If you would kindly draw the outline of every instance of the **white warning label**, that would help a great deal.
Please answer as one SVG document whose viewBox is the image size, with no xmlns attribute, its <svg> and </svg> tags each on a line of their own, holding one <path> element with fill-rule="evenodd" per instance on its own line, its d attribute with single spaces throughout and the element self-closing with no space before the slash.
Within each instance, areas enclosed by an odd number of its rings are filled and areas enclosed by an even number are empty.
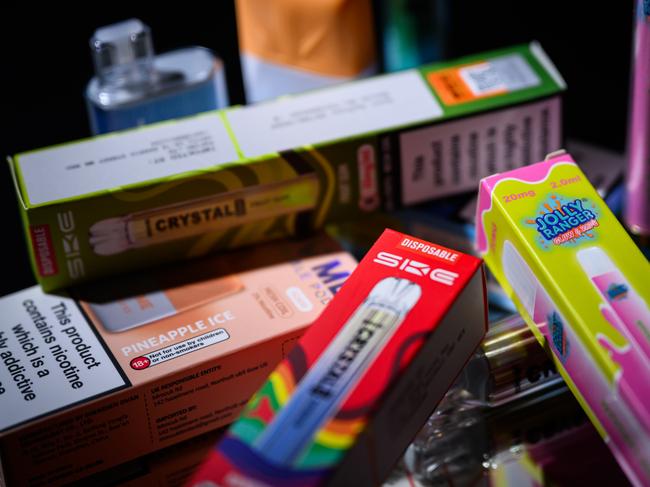
<svg viewBox="0 0 650 487">
<path fill-rule="evenodd" d="M 135 358 L 129 363 L 134 370 L 141 370 L 187 354 L 205 347 L 220 343 L 230 338 L 226 330 L 222 328 L 217 329 L 174 344 L 169 346 L 143 355 Z"/>
<path fill-rule="evenodd" d="M 90 398 L 110 392 L 127 384 L 83 315 L 73 300 L 62 294 L 44 294 L 39 286 L 34 287 L 0 298 L 0 314 L 3 318 L 0 324 L 0 413 L 0 430 Z"/>
</svg>

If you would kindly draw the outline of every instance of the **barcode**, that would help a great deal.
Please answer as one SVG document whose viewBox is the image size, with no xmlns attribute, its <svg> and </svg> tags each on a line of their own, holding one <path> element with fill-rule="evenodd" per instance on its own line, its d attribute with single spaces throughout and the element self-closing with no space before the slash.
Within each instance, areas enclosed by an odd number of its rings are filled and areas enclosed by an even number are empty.
<svg viewBox="0 0 650 487">
<path fill-rule="evenodd" d="M 483 62 L 460 69 L 460 74 L 463 79 L 475 96 L 483 96 L 497 92 L 514 91 L 538 85 L 541 81 L 529 64 L 521 55 L 515 54 L 492 59 L 488 62 Z"/>
<path fill-rule="evenodd" d="M 488 65 L 487 69 L 479 71 L 471 71 L 467 73 L 472 82 L 472 90 L 481 94 L 487 91 L 491 91 L 504 88 L 503 83 L 499 74 L 495 69 Z"/>
</svg>

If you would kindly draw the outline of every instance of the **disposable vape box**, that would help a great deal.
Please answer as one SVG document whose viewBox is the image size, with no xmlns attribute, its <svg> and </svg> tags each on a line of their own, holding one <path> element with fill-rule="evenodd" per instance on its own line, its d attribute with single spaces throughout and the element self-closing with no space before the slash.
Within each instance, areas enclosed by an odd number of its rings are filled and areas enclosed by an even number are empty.
<svg viewBox="0 0 650 487">
<path fill-rule="evenodd" d="M 402 453 L 436 406 L 483 338 L 486 328 L 485 280 L 480 259 L 387 229 L 321 315 L 248 403 L 244 412 L 208 457 L 191 482 L 193 486 L 212 485 L 230 486 L 253 485 L 311 486 L 316 485 L 378 485 L 387 476 Z"/>
<path fill-rule="evenodd" d="M 70 487 L 81 487 L 85 486 L 108 487 L 112 486 L 129 487 L 153 486 L 158 487 L 182 487 L 192 476 L 214 444 L 224 433 L 224 428 L 220 428 L 144 456 L 79 480 L 70 484 Z"/>
<path fill-rule="evenodd" d="M 321 236 L 316 239 L 263 246 L 149 272 L 144 276 L 129 276 L 82 287 L 68 293 L 46 294 L 37 286 L 0 298 L 0 456 L 4 478 L 11 485 L 59 485 L 83 477 L 233 422 L 246 402 L 309 326 L 315 320 L 357 264 L 349 254 L 331 250 L 335 244 Z"/>
<path fill-rule="evenodd" d="M 486 178 L 481 182 L 477 215 L 477 245 L 494 275 L 513 300 L 540 342 L 552 355 L 559 370 L 594 424 L 612 450 L 629 479 L 637 485 L 648 485 L 650 478 L 650 265 L 568 153 L 560 154 L 544 162 Z"/>
<path fill-rule="evenodd" d="M 411 205 L 438 197 L 474 190 L 481 177 L 536 161 L 562 145 L 561 95 L 566 85 L 539 44 L 533 43 L 340 85 L 245 107 L 237 107 L 20 154 L 9 161 L 19 200 L 34 272 L 46 291 L 89 279 L 309 230 L 331 221 L 362 218 L 368 212 Z"/>
</svg>

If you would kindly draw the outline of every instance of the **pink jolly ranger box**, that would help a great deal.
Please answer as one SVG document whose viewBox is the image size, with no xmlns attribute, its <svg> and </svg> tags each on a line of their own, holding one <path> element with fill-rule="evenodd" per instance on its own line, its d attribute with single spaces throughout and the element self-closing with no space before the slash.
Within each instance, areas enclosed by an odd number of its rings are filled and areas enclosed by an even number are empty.
<svg viewBox="0 0 650 487">
<path fill-rule="evenodd" d="M 638 485 L 650 485 L 650 265 L 569 154 L 562 154 L 537 164 L 484 178 L 481 182 L 477 218 L 477 245 L 490 269 L 531 327 L 540 343 L 552 354 L 557 367 L 632 482 Z"/>
</svg>

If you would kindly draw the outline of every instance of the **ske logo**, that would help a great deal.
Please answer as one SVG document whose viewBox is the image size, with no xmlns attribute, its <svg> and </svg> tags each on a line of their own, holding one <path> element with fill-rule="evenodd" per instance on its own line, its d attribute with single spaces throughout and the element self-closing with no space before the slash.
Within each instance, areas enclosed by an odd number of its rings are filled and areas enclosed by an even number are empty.
<svg viewBox="0 0 650 487">
<path fill-rule="evenodd" d="M 448 270 L 437 268 L 433 269 L 427 264 L 387 252 L 382 252 L 378 253 L 374 261 L 375 262 L 388 267 L 398 268 L 412 274 L 423 277 L 427 276 L 432 280 L 451 287 L 460 274 Z"/>
<path fill-rule="evenodd" d="M 70 278 L 75 279 L 83 277 L 85 273 L 84 264 L 81 257 L 80 248 L 78 237 L 74 234 L 75 224 L 72 211 L 62 212 L 57 214 L 58 226 L 63 235 L 62 243 L 66 259 L 67 267 Z"/>
</svg>

